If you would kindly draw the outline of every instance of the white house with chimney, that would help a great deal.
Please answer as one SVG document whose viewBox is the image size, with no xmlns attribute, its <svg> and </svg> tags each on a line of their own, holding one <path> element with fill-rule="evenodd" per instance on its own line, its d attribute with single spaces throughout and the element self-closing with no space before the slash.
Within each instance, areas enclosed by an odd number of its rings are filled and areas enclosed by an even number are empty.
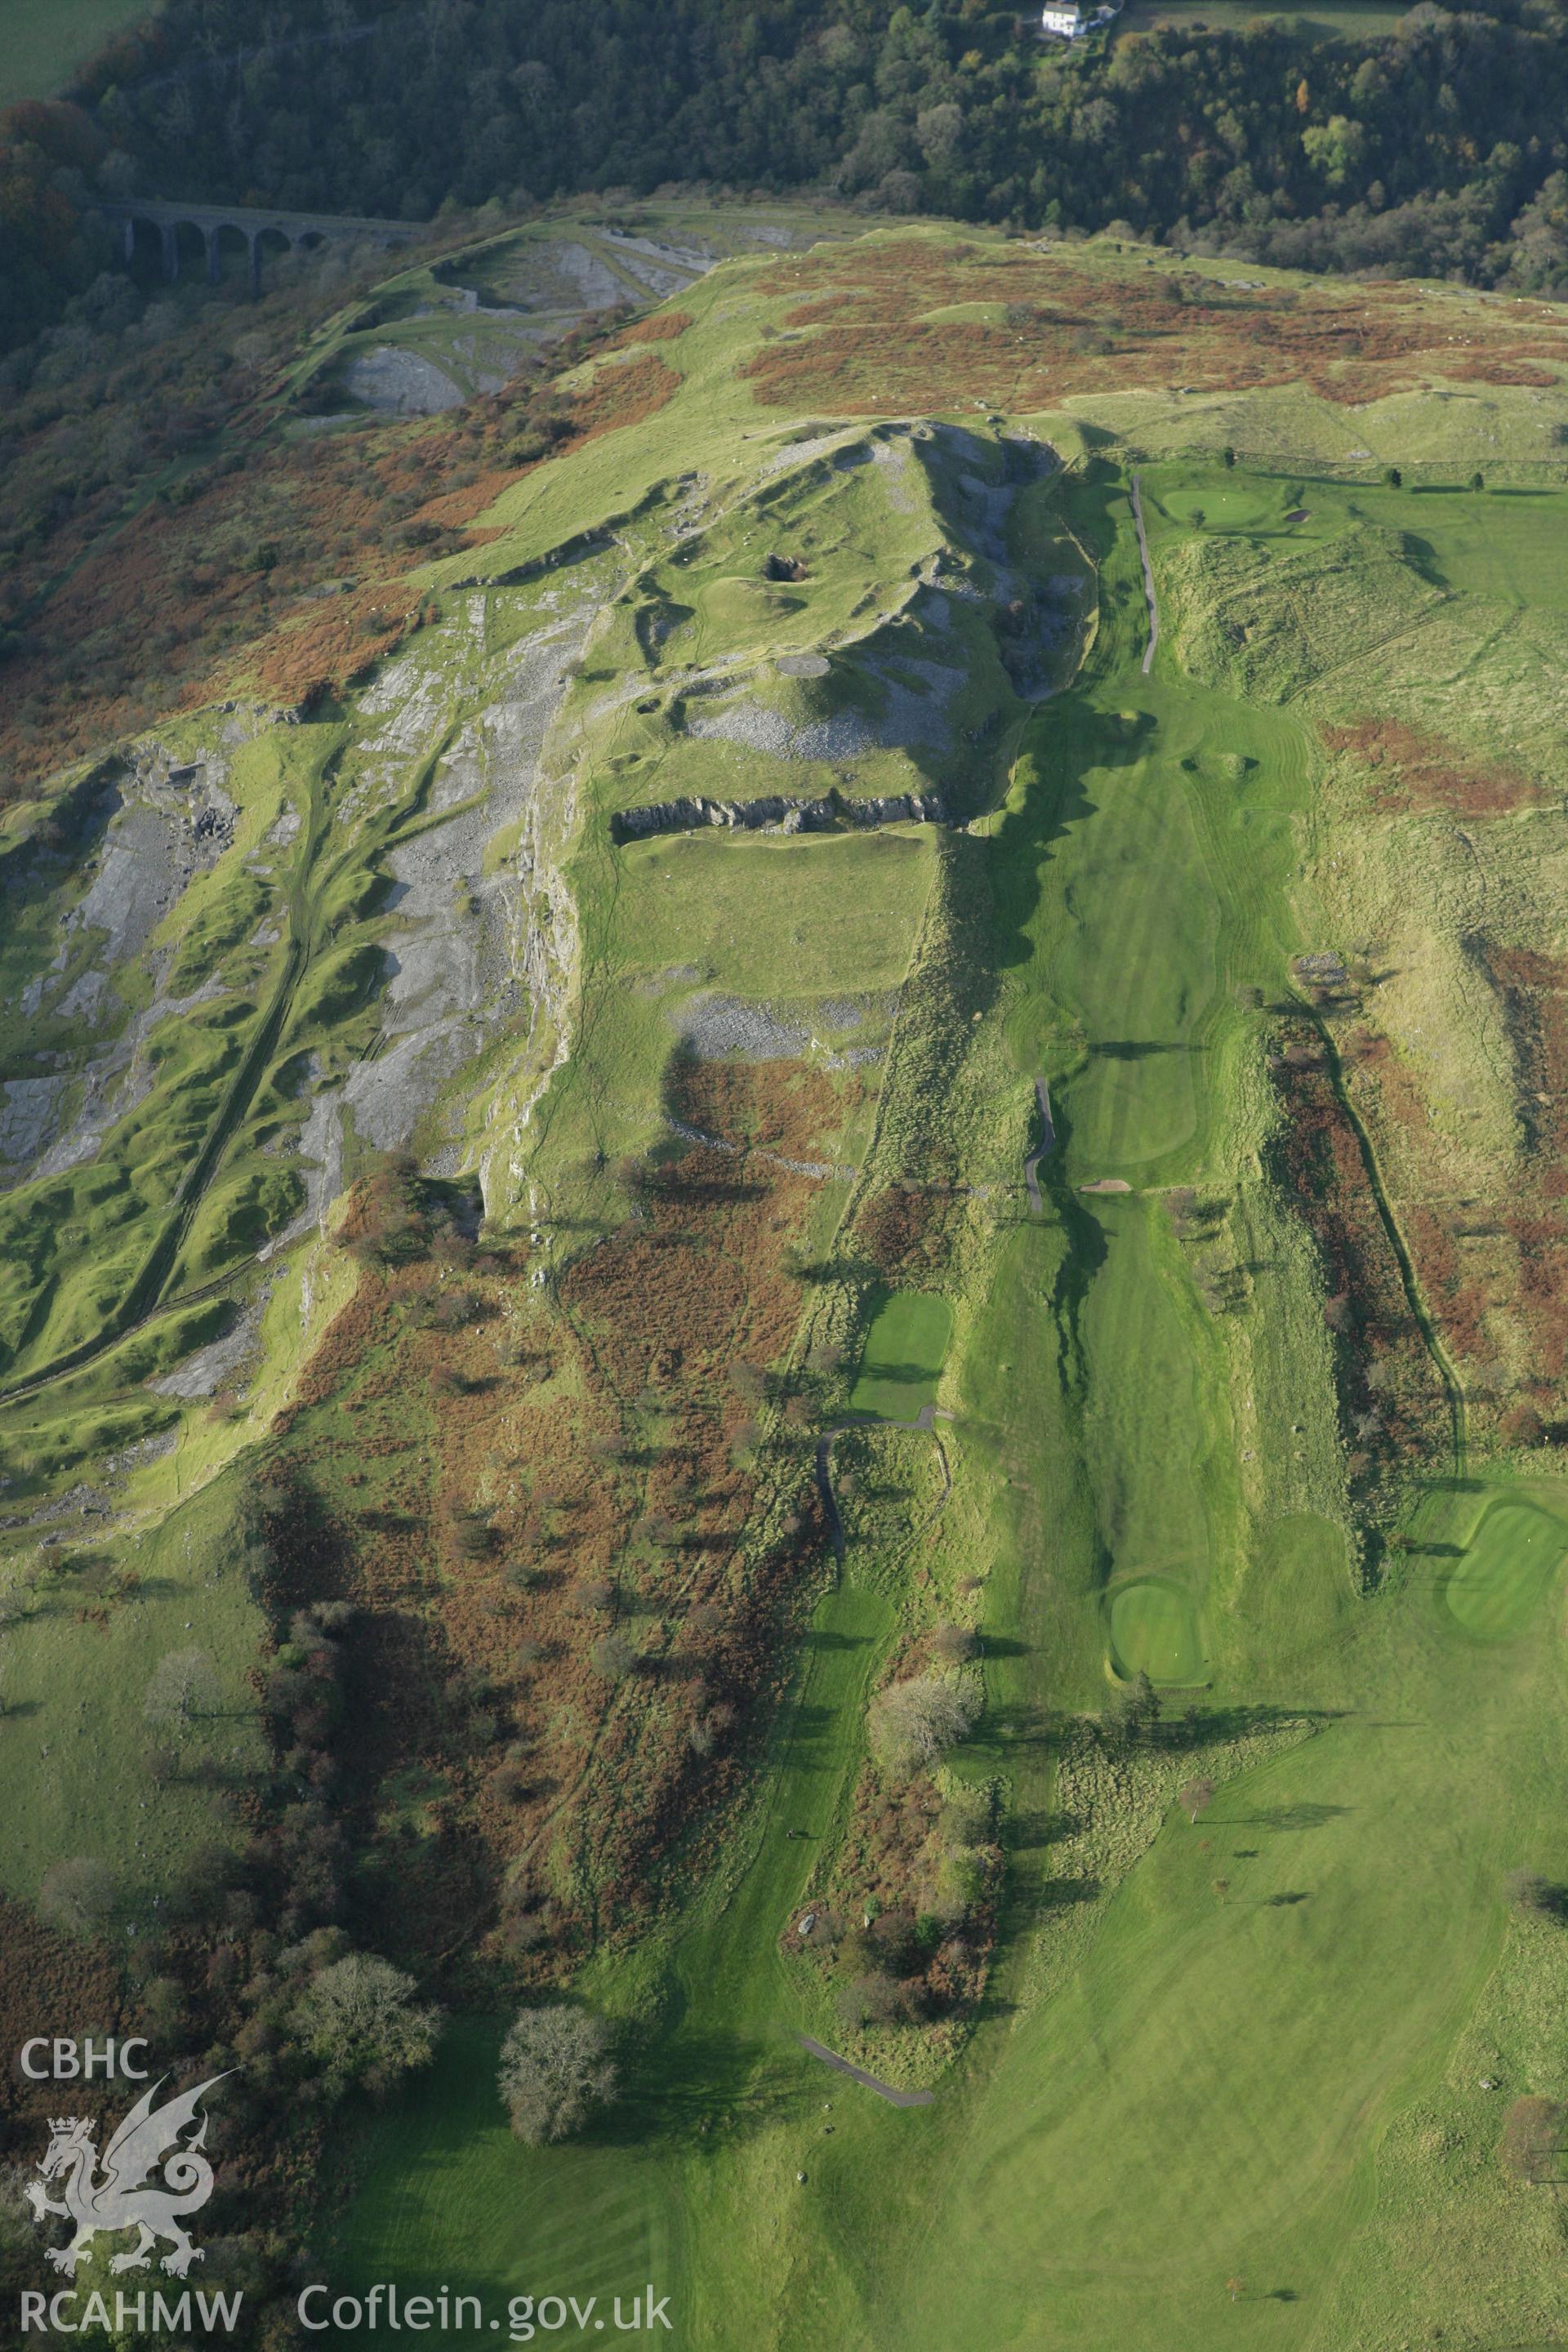
<svg viewBox="0 0 1568 2352">
<path fill-rule="evenodd" d="M 1041 29 L 1043 37 L 1073 40 L 1108 22 L 1120 11 L 1121 0 L 1113 0 L 1091 8 L 1081 4 L 1081 0 L 1048 0 L 1042 12 Z"/>
</svg>

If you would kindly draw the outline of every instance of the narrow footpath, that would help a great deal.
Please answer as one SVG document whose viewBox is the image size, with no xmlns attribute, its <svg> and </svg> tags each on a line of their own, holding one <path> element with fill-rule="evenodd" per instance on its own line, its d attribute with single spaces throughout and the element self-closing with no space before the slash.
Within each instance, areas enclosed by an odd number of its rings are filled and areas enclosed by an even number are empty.
<svg viewBox="0 0 1568 2352">
<path fill-rule="evenodd" d="M 807 2052 L 823 2063 L 867 2087 L 896 2107 L 912 2107 L 932 2104 L 934 2094 L 930 2090 L 909 2090 L 888 2084 L 833 2052 L 808 2035 L 800 2032 L 796 2038 Z"/>
<path fill-rule="evenodd" d="M 1038 1162 L 1053 1150 L 1055 1140 L 1054 1129 L 1047 1084 L 1043 1076 L 1037 1076 L 1036 1093 L 1042 1126 L 1042 1139 L 1037 1150 L 1028 1156 L 1024 1162 L 1024 1175 L 1032 1212 L 1037 1214 L 1043 1213 L 1043 1203 L 1037 1179 Z"/>
<path fill-rule="evenodd" d="M 1148 641 L 1142 663 L 1142 675 L 1149 676 L 1159 637 L 1159 625 L 1154 583 L 1142 509 L 1138 474 L 1134 470 L 1131 478 L 1131 498 L 1139 546 L 1149 619 Z"/>
</svg>

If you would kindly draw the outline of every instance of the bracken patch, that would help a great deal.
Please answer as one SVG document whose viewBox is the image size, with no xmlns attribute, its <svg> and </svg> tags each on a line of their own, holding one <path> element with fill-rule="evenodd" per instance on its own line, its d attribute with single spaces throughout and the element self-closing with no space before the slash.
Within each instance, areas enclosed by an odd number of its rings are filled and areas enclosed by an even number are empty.
<svg viewBox="0 0 1568 2352">
<path fill-rule="evenodd" d="M 937 1228 L 938 1201 L 929 1191 L 897 1186 L 887 1188 L 868 1201 L 854 1231 L 879 1272 L 888 1275 L 927 1270 L 941 1254 L 940 1232 Z"/>
<path fill-rule="evenodd" d="M 120 2031 L 122 1996 L 120 1971 L 114 1958 L 102 1945 L 79 1943 L 46 1927 L 30 1910 L 0 1895 L 0 2044 L 7 2058 L 0 2072 L 0 2124 L 12 2127 L 21 2117 L 40 2118 L 59 2108 L 64 2093 L 55 2082 L 31 2083 L 20 2073 L 19 2054 L 25 2042 L 37 2035 L 73 2038 L 89 2030 L 101 2037 Z M 117 2089 L 101 2084 L 70 2087 L 69 2099 L 82 2112 L 81 2102 L 96 2115 L 116 2103 Z"/>
<path fill-rule="evenodd" d="M 1367 288 L 1352 304 L 1313 291 L 1236 292 L 1197 274 L 1098 278 L 1068 263 L 1026 256 L 1005 263 L 913 238 L 868 248 L 792 257 L 758 282 L 763 294 L 797 298 L 784 321 L 798 340 L 772 341 L 740 371 L 763 404 L 809 403 L 829 413 L 938 411 L 976 399 L 1024 414 L 1075 394 L 1182 383 L 1196 390 L 1258 388 L 1300 382 L 1325 399 L 1349 406 L 1413 387 L 1423 373 L 1486 382 L 1554 382 L 1568 355 L 1563 337 L 1543 329 L 1530 336 L 1477 319 L 1460 349 L 1447 322 L 1426 315 L 1420 297 Z M 1004 320 L 942 320 L 928 315 L 945 307 L 1000 304 Z"/>
<path fill-rule="evenodd" d="M 692 314 L 680 310 L 656 313 L 647 318 L 635 321 L 621 331 L 616 340 L 616 348 L 631 347 L 676 340 L 694 324 Z"/>
<path fill-rule="evenodd" d="M 641 424 L 668 403 L 682 380 L 657 353 L 646 352 L 625 362 L 610 362 L 599 368 L 589 383 L 574 395 L 572 404 L 573 436 L 566 448 L 578 446 L 604 433 Z"/>
<path fill-rule="evenodd" d="M 20 621 L 22 640 L 8 661 L 0 730 L 0 798 L 172 709 L 197 707 L 225 690 L 258 691 L 294 705 L 348 687 L 399 644 L 426 608 L 406 576 L 426 562 L 495 536 L 474 520 L 538 460 L 506 461 L 538 386 L 522 381 L 446 420 L 368 425 L 352 435 L 278 440 L 272 414 L 252 396 L 215 403 L 183 431 L 222 454 L 197 464 L 125 520 L 107 491 L 30 540 L 12 564 L 0 602 L 0 626 Z M 668 401 L 681 378 L 653 352 L 609 363 L 559 408 L 552 456 L 646 419 Z"/>
<path fill-rule="evenodd" d="M 365 1613 L 361 1676 L 341 1748 L 368 1843 L 389 1868 L 365 1881 L 373 1939 L 426 1966 L 451 1965 L 454 1939 L 472 1953 L 497 1922 L 494 1955 L 524 1981 L 550 1974 L 594 1938 L 627 1932 L 658 1893 L 661 1853 L 678 1839 L 686 1870 L 707 1852 L 788 1670 L 794 1631 L 823 1550 L 807 1458 L 782 1474 L 799 1482 L 776 1542 L 757 1546 L 756 1413 L 798 1321 L 799 1294 L 783 1262 L 815 1196 L 810 1180 L 776 1167 L 752 1146 L 805 1159 L 843 1117 L 827 1079 L 798 1064 L 678 1066 L 668 1091 L 685 1118 L 739 1149 L 686 1146 L 657 1156 L 628 1178 L 634 1212 L 615 1233 L 579 1252 L 545 1297 L 528 1285 L 529 1251 L 504 1240 L 479 1249 L 423 1230 L 392 1175 L 361 1189 L 346 1222 L 362 1279 L 314 1357 L 283 1436 L 297 1478 L 322 1496 L 298 1529 L 299 1581 L 356 1601 Z"/>
<path fill-rule="evenodd" d="M 1331 751 L 1351 756 L 1372 773 L 1372 803 L 1381 810 L 1438 808 L 1473 817 L 1506 814 L 1521 806 L 1535 804 L 1543 797 L 1542 788 L 1522 771 L 1508 763 L 1476 760 L 1425 730 L 1396 721 L 1369 718 L 1322 729 L 1324 741 Z"/>
<path fill-rule="evenodd" d="M 1436 1411 L 1441 1394 L 1405 1294 L 1396 1256 L 1377 1213 L 1353 1126 L 1335 1093 L 1314 1032 L 1303 1026 L 1290 1033 L 1283 1054 L 1276 1057 L 1276 1079 L 1285 1116 L 1272 1152 L 1282 1191 L 1295 1204 L 1317 1243 L 1327 1298 L 1344 1301 L 1344 1312 L 1335 1318 L 1335 1366 L 1343 1434 L 1354 1486 L 1364 1496 L 1374 1487 L 1381 1471 L 1434 1451 L 1441 1442 Z"/>
</svg>

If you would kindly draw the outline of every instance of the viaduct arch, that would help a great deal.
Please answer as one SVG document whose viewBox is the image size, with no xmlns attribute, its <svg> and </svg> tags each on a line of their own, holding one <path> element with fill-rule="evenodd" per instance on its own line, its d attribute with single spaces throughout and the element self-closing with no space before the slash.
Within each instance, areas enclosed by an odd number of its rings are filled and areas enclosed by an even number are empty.
<svg viewBox="0 0 1568 2352">
<path fill-rule="evenodd" d="M 369 243 L 386 247 L 408 241 L 421 232 L 418 225 L 370 217 L 323 215 L 230 206 L 172 203 L 148 199 L 102 205 L 100 209 L 111 226 L 121 229 L 126 260 L 132 258 L 138 224 L 156 229 L 161 238 L 163 273 L 171 282 L 179 276 L 181 228 L 194 229 L 204 241 L 206 280 L 216 284 L 221 273 L 221 236 L 225 230 L 239 234 L 247 247 L 249 290 L 253 298 L 259 293 L 262 236 L 282 236 L 290 250 Z"/>
</svg>

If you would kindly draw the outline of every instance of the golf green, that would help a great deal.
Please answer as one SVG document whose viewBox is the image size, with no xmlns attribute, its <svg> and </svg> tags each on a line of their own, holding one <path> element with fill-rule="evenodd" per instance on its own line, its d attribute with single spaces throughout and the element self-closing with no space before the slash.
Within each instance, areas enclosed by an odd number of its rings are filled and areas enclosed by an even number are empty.
<svg viewBox="0 0 1568 2352">
<path fill-rule="evenodd" d="M 1196 1610 L 1189 1594 L 1178 1584 L 1163 1579 L 1146 1579 L 1120 1587 L 1110 1598 L 1110 1619 L 1112 1661 L 1118 1672 L 1129 1679 L 1142 1670 L 1156 1684 L 1190 1685 L 1203 1679 L 1205 1662 Z"/>
<path fill-rule="evenodd" d="M 1568 1537 L 1561 1521 L 1528 1503 L 1509 1499 L 1488 1507 L 1460 1562 L 1443 1588 L 1448 1614 L 1468 1636 L 1484 1641 L 1504 1641 L 1521 1633 L 1541 1602 L 1568 1546 Z"/>
<path fill-rule="evenodd" d="M 1161 502 L 1166 511 L 1175 520 L 1190 527 L 1249 533 L 1269 529 L 1279 519 L 1279 510 L 1268 495 L 1274 487 L 1248 480 L 1236 487 L 1199 484 L 1163 492 Z"/>
</svg>

